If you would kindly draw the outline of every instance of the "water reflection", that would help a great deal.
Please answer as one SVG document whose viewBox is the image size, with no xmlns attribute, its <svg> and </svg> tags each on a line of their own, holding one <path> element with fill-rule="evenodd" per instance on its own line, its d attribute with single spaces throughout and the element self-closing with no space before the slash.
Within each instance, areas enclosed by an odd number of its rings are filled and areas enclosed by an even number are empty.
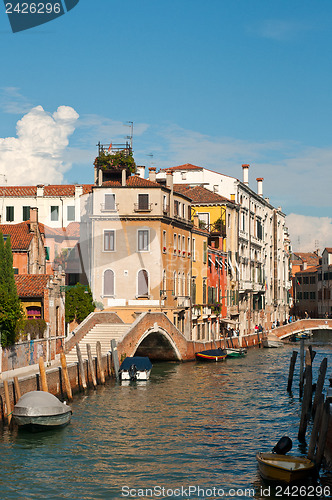
<svg viewBox="0 0 332 500">
<path fill-rule="evenodd" d="M 179 487 L 224 488 L 223 498 L 264 498 L 265 484 L 258 475 L 255 457 L 256 451 L 269 451 L 283 434 L 293 438 L 293 454 L 305 453 L 296 440 L 300 414 L 300 405 L 297 382 L 299 374 L 295 371 L 292 396 L 286 393 L 289 362 L 292 350 L 299 346 L 288 346 L 282 349 L 250 350 L 246 357 L 215 364 L 183 363 L 155 363 L 150 380 L 143 384 L 118 385 L 112 382 L 74 400 L 72 423 L 61 431 L 36 435 L 3 432 L 1 446 L 2 461 L 1 482 L 2 498 L 22 498 L 121 499 L 124 486 L 135 490 L 158 486 L 171 489 Z M 330 346 L 319 345 L 314 363 L 314 380 L 322 358 L 331 355 Z M 271 489 L 269 498 L 291 498 L 286 495 L 276 496 L 276 491 Z M 321 480 L 331 485 L 331 477 L 326 475 Z M 180 498 L 175 493 L 171 498 Z M 205 498 L 219 498 L 211 495 Z"/>
</svg>

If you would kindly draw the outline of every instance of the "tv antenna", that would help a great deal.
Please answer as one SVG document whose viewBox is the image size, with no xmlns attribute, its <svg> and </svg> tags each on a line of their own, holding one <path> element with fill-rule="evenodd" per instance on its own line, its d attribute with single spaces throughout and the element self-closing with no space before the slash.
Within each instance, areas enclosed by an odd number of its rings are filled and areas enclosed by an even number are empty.
<svg viewBox="0 0 332 500">
<path fill-rule="evenodd" d="M 130 134 L 126 136 L 126 139 L 129 140 L 130 144 L 131 150 L 133 149 L 133 121 L 127 121 L 124 125 L 130 128 Z"/>
</svg>

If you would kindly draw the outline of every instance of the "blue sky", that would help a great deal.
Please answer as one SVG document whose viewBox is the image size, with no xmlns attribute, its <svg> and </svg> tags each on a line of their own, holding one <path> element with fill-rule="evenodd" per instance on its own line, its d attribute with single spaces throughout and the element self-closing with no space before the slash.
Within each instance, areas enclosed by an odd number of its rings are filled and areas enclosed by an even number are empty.
<svg viewBox="0 0 332 500">
<path fill-rule="evenodd" d="M 97 142 L 123 142 L 129 130 L 124 124 L 134 121 L 134 152 L 137 163 L 163 168 L 189 162 L 241 178 L 241 163 L 250 163 L 250 186 L 256 190 L 256 177 L 264 177 L 264 193 L 276 207 L 281 205 L 288 217 L 294 248 L 305 251 L 315 246 L 332 246 L 331 174 L 332 154 L 331 118 L 332 104 L 332 2 L 325 1 L 208 0 L 204 2 L 196 0 L 128 0 L 124 2 L 109 0 L 80 0 L 79 4 L 67 14 L 45 25 L 15 34 L 11 32 L 4 5 L 0 5 L 1 84 L 0 93 L 0 152 L 0 174 L 5 174 L 9 184 L 29 184 L 36 178 L 42 182 L 93 182 L 93 163 Z M 13 163 L 18 175 L 13 177 Z M 26 159 L 26 169 L 20 169 Z"/>
</svg>

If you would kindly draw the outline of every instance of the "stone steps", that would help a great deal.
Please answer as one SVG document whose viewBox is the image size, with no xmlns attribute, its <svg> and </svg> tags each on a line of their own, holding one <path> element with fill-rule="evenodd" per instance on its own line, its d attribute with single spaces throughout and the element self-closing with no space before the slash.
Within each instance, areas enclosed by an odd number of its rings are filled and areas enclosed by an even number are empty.
<svg viewBox="0 0 332 500">
<path fill-rule="evenodd" d="M 102 355 L 106 355 L 111 349 L 111 340 L 114 339 L 118 342 L 127 332 L 131 326 L 131 324 L 97 324 L 89 331 L 79 343 L 80 348 L 83 360 L 87 359 L 87 344 L 90 344 L 91 348 L 92 357 L 96 357 L 96 342 L 100 340 Z M 66 356 L 67 363 L 73 363 L 77 361 L 76 345 Z"/>
</svg>

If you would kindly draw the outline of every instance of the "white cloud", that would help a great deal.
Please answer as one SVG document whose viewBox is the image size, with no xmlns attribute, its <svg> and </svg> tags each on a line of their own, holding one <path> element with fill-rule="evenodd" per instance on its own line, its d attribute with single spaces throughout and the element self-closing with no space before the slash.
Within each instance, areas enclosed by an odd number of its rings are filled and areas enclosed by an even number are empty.
<svg viewBox="0 0 332 500">
<path fill-rule="evenodd" d="M 66 106 L 60 106 L 52 115 L 44 111 L 41 105 L 32 109 L 16 123 L 17 137 L 0 138 L 0 174 L 6 176 L 8 185 L 31 185 L 39 183 L 61 183 L 63 179 L 63 174 L 72 167 L 70 163 L 64 162 L 63 157 L 65 149 L 68 145 L 69 137 L 75 130 L 75 123 L 79 116 L 73 108 Z M 1 183 L 4 179 L 0 177 Z"/>
<path fill-rule="evenodd" d="M 311 29 L 312 29 L 307 23 L 295 20 L 271 19 L 266 19 L 256 26 L 257 27 L 252 27 L 249 31 L 252 33 L 258 34 L 261 37 L 278 41 L 287 41 L 291 40 L 295 38 L 300 34 Z"/>
<path fill-rule="evenodd" d="M 293 213 L 287 216 L 286 218 L 292 244 L 293 251 L 312 252 L 318 248 L 321 253 L 325 247 L 332 247 L 332 218 L 328 217 L 318 217 L 306 216 Z"/>
<path fill-rule="evenodd" d="M 22 114 L 28 112 L 32 108 L 32 104 L 28 101 L 26 97 L 22 95 L 17 87 L 4 87 L 0 89 L 0 107 L 5 113 L 14 114 Z"/>
</svg>

